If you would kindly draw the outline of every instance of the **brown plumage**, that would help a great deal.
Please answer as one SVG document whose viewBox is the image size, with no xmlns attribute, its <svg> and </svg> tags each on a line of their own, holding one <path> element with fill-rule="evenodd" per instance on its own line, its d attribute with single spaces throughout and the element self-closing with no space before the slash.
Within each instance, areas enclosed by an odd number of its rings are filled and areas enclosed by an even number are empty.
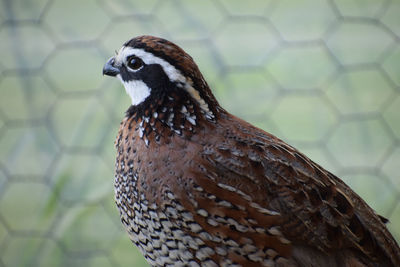
<svg viewBox="0 0 400 267">
<path fill-rule="evenodd" d="M 230 114 L 219 106 L 193 59 L 175 44 L 160 38 L 149 36 L 141 36 L 128 41 L 118 53 L 106 63 L 102 73 L 120 78 L 131 98 L 132 104 L 121 124 L 116 143 L 117 153 L 115 183 L 116 202 L 124 225 L 131 239 L 139 248 L 149 263 L 154 266 L 176 265 L 203 266 L 400 266 L 400 253 L 398 245 L 387 229 L 383 220 L 355 193 L 341 180 L 280 139 Z"/>
</svg>

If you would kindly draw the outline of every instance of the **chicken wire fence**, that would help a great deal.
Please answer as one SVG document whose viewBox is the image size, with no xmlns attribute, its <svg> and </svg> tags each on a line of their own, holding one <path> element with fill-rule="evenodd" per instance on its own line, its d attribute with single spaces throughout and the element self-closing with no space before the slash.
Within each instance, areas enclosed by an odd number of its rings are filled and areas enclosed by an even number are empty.
<svg viewBox="0 0 400 267">
<path fill-rule="evenodd" d="M 230 112 L 282 138 L 343 179 L 379 213 L 390 219 L 389 229 L 400 240 L 400 63 L 400 0 L 301 0 L 242 1 L 220 0 L 184 1 L 175 0 L 119 1 L 97 0 L 78 1 L 50 0 L 2 0 L 0 11 L 0 266 L 147 266 L 122 229 L 113 200 L 114 141 L 120 121 L 130 102 L 118 81 L 100 76 L 103 64 L 128 38 L 144 34 L 160 36 L 177 43 L 193 56 L 221 104 Z"/>
</svg>

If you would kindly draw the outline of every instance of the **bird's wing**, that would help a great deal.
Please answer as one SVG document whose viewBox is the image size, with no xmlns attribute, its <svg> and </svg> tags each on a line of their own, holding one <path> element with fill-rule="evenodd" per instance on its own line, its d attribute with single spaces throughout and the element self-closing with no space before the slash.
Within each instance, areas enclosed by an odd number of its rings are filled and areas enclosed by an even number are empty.
<svg viewBox="0 0 400 267">
<path fill-rule="evenodd" d="M 274 223 L 278 222 L 279 227 L 274 229 L 279 230 L 290 241 L 301 246 L 311 246 L 327 253 L 349 249 L 365 255 L 375 260 L 385 255 L 396 265 L 400 267 L 400 254 L 398 245 L 377 215 L 366 203 L 338 178 L 321 167 L 293 148 L 282 141 L 267 133 L 244 123 L 235 125 L 235 129 L 226 130 L 225 140 L 216 146 L 204 147 L 203 156 L 209 165 L 211 180 L 218 181 L 219 186 L 232 191 L 237 190 L 236 194 L 250 201 L 254 207 L 259 207 L 280 215 L 275 217 L 273 221 L 267 219 L 265 227 L 271 227 Z M 240 134 L 234 133 L 241 130 Z"/>
</svg>

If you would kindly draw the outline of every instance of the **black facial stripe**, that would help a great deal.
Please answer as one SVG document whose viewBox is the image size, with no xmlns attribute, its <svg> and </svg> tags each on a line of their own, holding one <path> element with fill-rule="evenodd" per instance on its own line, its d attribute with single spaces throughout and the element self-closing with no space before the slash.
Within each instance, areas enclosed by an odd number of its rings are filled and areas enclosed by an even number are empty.
<svg viewBox="0 0 400 267">
<path fill-rule="evenodd" d="M 139 111 L 139 115 L 146 110 L 146 106 L 157 103 L 161 100 L 162 102 L 166 96 L 172 94 L 170 93 L 174 91 L 180 94 L 187 94 L 185 90 L 180 89 L 182 86 L 176 82 L 170 81 L 162 66 L 158 64 L 148 64 L 150 65 L 145 65 L 139 70 L 135 72 L 129 70 L 125 65 L 121 66 L 120 74 L 123 81 L 126 82 L 136 80 L 144 82 L 150 90 L 150 96 L 143 102 L 137 106 L 133 106 L 129 109 L 127 113 L 129 116 L 135 112 Z"/>
<path fill-rule="evenodd" d="M 172 83 L 162 67 L 158 64 L 153 64 L 149 65 L 146 65 L 140 73 L 142 74 L 141 77 L 142 81 L 144 82 L 151 88 L 157 89 L 158 88 L 164 88 Z"/>
<path fill-rule="evenodd" d="M 134 80 L 139 80 L 144 82 L 150 89 L 165 88 L 167 83 L 171 83 L 167 75 L 159 64 L 151 64 L 149 65 L 144 65 L 141 69 L 137 71 L 133 71 L 129 70 L 125 65 L 121 66 L 120 71 L 121 78 L 124 82 L 128 82 Z"/>
</svg>

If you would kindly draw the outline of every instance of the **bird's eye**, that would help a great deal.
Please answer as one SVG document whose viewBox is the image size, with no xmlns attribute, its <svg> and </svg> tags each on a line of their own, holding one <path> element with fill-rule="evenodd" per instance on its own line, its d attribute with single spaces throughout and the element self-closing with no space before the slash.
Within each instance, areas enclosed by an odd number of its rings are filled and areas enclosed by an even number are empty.
<svg viewBox="0 0 400 267">
<path fill-rule="evenodd" d="M 133 70 L 137 70 L 141 68 L 144 64 L 142 60 L 138 57 L 134 56 L 130 56 L 127 60 L 127 66 Z"/>
</svg>

